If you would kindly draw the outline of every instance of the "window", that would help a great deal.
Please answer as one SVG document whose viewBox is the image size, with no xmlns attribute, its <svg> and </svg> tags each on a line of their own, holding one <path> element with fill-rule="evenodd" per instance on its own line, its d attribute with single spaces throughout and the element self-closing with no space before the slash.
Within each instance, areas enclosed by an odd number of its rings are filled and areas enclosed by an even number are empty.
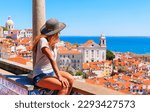
<svg viewBox="0 0 150 112">
<path fill-rule="evenodd" d="M 105 44 L 105 40 L 103 40 L 103 46 Z"/>
<path fill-rule="evenodd" d="M 62 61 L 60 59 L 60 65 L 62 65 Z"/>
<path fill-rule="evenodd" d="M 104 54 L 104 53 L 103 51 L 102 57 L 103 61 L 105 57 Z"/>
<path fill-rule="evenodd" d="M 94 50 L 91 50 L 92 56 L 93 58 L 94 56 Z"/>
<path fill-rule="evenodd" d="M 99 50 L 97 50 L 97 57 L 99 57 Z"/>
<path fill-rule="evenodd" d="M 92 62 L 94 62 L 94 59 L 91 59 Z"/>
<path fill-rule="evenodd" d="M 74 55 L 72 55 L 72 58 L 74 58 Z"/>
<path fill-rule="evenodd" d="M 86 50 L 86 57 L 88 57 L 88 50 Z"/>
</svg>

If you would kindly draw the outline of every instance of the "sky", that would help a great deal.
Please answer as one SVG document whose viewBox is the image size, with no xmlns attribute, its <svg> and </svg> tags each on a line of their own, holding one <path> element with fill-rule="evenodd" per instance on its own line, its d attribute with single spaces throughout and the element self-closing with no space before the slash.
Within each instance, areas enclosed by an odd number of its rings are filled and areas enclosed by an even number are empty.
<svg viewBox="0 0 150 112">
<path fill-rule="evenodd" d="M 150 0 L 45 0 L 46 2 L 46 19 L 53 18 L 55 18 L 62 22 L 64 22 L 67 26 L 60 34 L 68 36 L 66 35 L 81 36 L 98 36 L 102 34 L 100 33 L 103 33 L 108 36 L 150 36 Z M 13 21 L 15 25 L 15 29 L 19 29 L 32 28 L 32 0 L 0 0 L 0 26 L 5 26 L 5 22 L 7 21 L 8 16 L 11 16 Z"/>
</svg>

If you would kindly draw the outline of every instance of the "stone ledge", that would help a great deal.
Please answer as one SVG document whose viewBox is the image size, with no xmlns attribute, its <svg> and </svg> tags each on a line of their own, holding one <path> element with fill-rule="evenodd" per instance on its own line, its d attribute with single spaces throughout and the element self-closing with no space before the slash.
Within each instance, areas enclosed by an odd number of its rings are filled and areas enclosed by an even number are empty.
<svg viewBox="0 0 150 112">
<path fill-rule="evenodd" d="M 33 70 L 33 68 L 31 67 L 29 67 L 25 65 L 14 62 L 4 59 L 0 58 L 0 68 L 4 69 L 5 70 L 13 73 L 17 75 L 22 74 L 27 74 L 32 72 Z"/>
<path fill-rule="evenodd" d="M 102 86 L 99 86 L 86 83 L 78 81 L 75 81 L 73 87 L 73 91 L 76 92 L 86 95 L 124 95 L 126 94 L 110 89 L 106 88 Z"/>
<path fill-rule="evenodd" d="M 102 86 L 98 86 L 82 82 L 78 81 L 75 81 L 73 87 L 73 92 L 85 95 L 124 95 L 123 93 L 109 89 Z M 42 88 L 35 88 L 32 81 L 27 77 L 27 74 L 25 74 L 20 76 L 9 75 L 3 76 L 0 75 L 0 79 L 2 77 L 4 78 L 5 76 L 5 80 L 7 77 L 8 81 L 9 81 L 13 83 L 13 84 L 18 86 L 26 90 L 26 92 L 27 90 L 29 95 L 29 91 L 32 91 L 34 95 L 35 93 L 36 95 L 35 90 L 40 89 Z"/>
</svg>

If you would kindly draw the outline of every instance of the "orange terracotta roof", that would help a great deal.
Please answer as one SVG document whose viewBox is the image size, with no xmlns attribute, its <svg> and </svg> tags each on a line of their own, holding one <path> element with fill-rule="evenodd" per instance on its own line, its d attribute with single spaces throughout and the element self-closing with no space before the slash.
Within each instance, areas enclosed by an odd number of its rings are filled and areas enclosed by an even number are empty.
<svg viewBox="0 0 150 112">
<path fill-rule="evenodd" d="M 142 83 L 145 85 L 150 85 L 150 79 L 145 81 Z"/>
<path fill-rule="evenodd" d="M 123 75 L 122 78 L 124 80 L 129 81 L 130 79 L 130 77 L 128 76 Z"/>
<path fill-rule="evenodd" d="M 32 31 L 32 29 L 24 29 L 27 31 Z"/>
<path fill-rule="evenodd" d="M 116 83 L 113 78 L 109 78 L 108 80 L 107 78 L 107 81 L 113 84 L 115 84 Z"/>
<path fill-rule="evenodd" d="M 81 52 L 77 50 L 59 50 L 57 51 L 61 54 L 81 54 Z"/>
<path fill-rule="evenodd" d="M 114 75 L 113 78 L 113 79 L 117 79 L 118 77 L 118 75 Z"/>
<path fill-rule="evenodd" d="M 94 42 L 93 40 L 88 40 L 87 42 L 82 45 L 83 46 L 85 47 L 88 46 Z"/>
<path fill-rule="evenodd" d="M 124 83 L 124 84 L 126 88 L 130 87 L 131 82 L 128 81 Z"/>
<path fill-rule="evenodd" d="M 18 56 L 13 58 L 8 58 L 8 60 L 22 64 L 26 65 L 26 63 L 28 60 L 22 57 Z"/>
<path fill-rule="evenodd" d="M 142 75 L 142 73 L 138 72 L 132 75 L 138 77 Z"/>
<path fill-rule="evenodd" d="M 89 69 L 90 67 L 88 63 L 83 63 L 82 68 L 85 69 Z"/>
<path fill-rule="evenodd" d="M 28 51 L 32 50 L 32 46 L 26 46 L 27 51 Z"/>
</svg>

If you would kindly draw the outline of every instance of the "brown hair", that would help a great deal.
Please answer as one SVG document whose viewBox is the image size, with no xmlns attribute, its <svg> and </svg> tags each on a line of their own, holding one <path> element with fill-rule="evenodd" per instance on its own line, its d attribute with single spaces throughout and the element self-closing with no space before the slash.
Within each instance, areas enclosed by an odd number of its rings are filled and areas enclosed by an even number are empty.
<svg viewBox="0 0 150 112">
<path fill-rule="evenodd" d="M 43 35 L 43 34 L 36 36 L 34 40 L 33 41 L 33 47 L 32 48 L 33 52 L 36 52 L 38 41 L 39 43 L 40 38 L 46 38 L 47 39 L 50 46 L 52 46 L 52 44 L 56 42 L 58 38 L 58 33 L 55 34 L 50 36 Z"/>
<path fill-rule="evenodd" d="M 41 37 L 42 38 L 46 38 L 47 39 L 50 46 L 51 46 L 56 43 L 56 42 L 58 39 L 58 33 L 55 34 L 50 36 L 43 35 L 43 34 L 36 36 L 34 40 L 33 41 L 33 47 L 32 48 L 34 61 L 33 62 L 33 67 L 35 65 L 36 55 L 37 49 L 37 45 Z"/>
</svg>

